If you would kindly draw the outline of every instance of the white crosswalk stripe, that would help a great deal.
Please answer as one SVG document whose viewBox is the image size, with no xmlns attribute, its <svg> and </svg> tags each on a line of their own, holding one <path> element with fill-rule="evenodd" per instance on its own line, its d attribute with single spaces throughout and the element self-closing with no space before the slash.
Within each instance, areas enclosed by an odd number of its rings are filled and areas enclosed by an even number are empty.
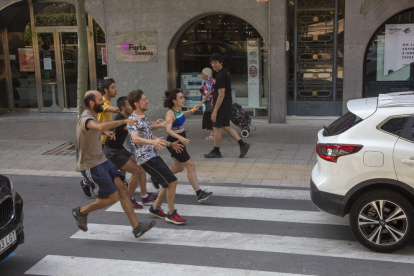
<svg viewBox="0 0 414 276">
<path fill-rule="evenodd" d="M 307 190 L 278 189 L 264 188 L 254 188 L 234 187 L 212 186 L 203 186 L 200 188 L 213 192 L 214 196 L 222 196 L 250 198 L 257 198 L 280 199 L 306 200 L 310 200 L 310 192 Z M 177 186 L 176 194 L 187 195 L 195 195 L 193 188 L 187 184 L 182 184 Z M 137 189 L 138 194 L 140 189 Z"/>
<path fill-rule="evenodd" d="M 88 232 L 79 231 L 70 238 L 81 239 L 129 242 L 187 246 L 256 251 L 279 253 L 301 254 L 319 256 L 362 259 L 363 260 L 379 260 L 391 262 L 408 263 L 414 264 L 414 248 L 407 248 L 397 254 L 392 255 L 375 253 L 366 249 L 356 242 L 313 238 L 294 237 L 258 234 L 244 234 L 233 232 L 206 231 L 202 230 L 170 229 L 155 228 L 139 239 L 135 239 L 131 234 L 131 226 L 96 224 L 88 224 Z"/>
<path fill-rule="evenodd" d="M 105 259 L 89 258 L 69 256 L 62 256 L 48 255 L 29 270 L 25 274 L 40 275 L 69 276 L 84 276 L 119 275 L 125 276 L 148 275 L 159 275 L 180 276 L 184 275 L 201 276 L 209 275 L 222 276 L 298 276 L 301 274 L 295 274 L 271 272 L 252 270 L 246 270 L 212 267 L 161 263 Z"/>
<path fill-rule="evenodd" d="M 129 243 L 128 248 L 136 244 L 136 248 L 165 245 L 162 253 L 168 255 L 173 249 L 179 247 L 181 252 L 194 252 L 194 250 L 231 250 L 237 254 L 277 254 L 318 258 L 336 258 L 340 260 L 346 259 L 350 262 L 358 260 L 391 262 L 414 266 L 414 247 L 410 246 L 393 254 L 379 254 L 365 248 L 356 241 L 349 241 L 349 237 L 340 236 L 337 240 L 324 238 L 323 231 L 339 230 L 349 225 L 348 217 L 340 218 L 317 211 L 289 210 L 277 209 L 279 200 L 291 200 L 300 205 L 309 206 L 309 190 L 285 189 L 230 187 L 224 186 L 208 186 L 202 187 L 214 192 L 214 196 L 235 197 L 246 200 L 274 199 L 275 203 L 266 208 L 224 207 L 218 203 L 228 199 L 222 198 L 216 200 L 214 205 L 200 204 L 194 203 L 194 205 L 179 204 L 175 205 L 179 213 L 190 222 L 195 218 L 213 218 L 226 219 L 224 223 L 246 224 L 248 229 L 254 224 L 267 226 L 270 222 L 289 223 L 289 229 L 298 227 L 300 236 L 284 236 L 284 230 L 278 230 L 278 235 L 262 234 L 263 230 L 250 233 L 240 233 L 230 228 L 232 232 L 225 232 L 218 227 L 207 230 L 190 230 L 185 225 L 180 227 L 155 218 L 157 225 L 138 240 L 132 234 L 131 226 L 126 222 L 121 225 L 102 223 L 89 223 L 87 232 L 77 231 L 70 237 L 70 241 L 81 241 L 91 247 L 95 243 L 105 243 L 116 242 Z M 209 266 L 207 261 L 199 264 L 197 260 L 189 263 L 168 263 L 168 260 L 142 261 L 140 255 L 131 255 L 135 260 L 122 260 L 115 255 L 111 259 L 101 258 L 92 255 L 87 257 L 75 256 L 47 255 L 29 270 L 25 273 L 32 275 L 122 275 L 206 275 L 274 275 L 279 276 L 312 275 L 304 270 L 288 270 L 284 269 L 268 272 L 266 268 L 237 269 L 237 266 L 226 267 L 227 263 L 219 265 L 214 263 Z M 194 196 L 194 192 L 190 185 L 182 185 L 177 187 L 177 194 Z M 104 212 L 124 213 L 118 201 Z M 307 238 L 307 229 L 310 225 L 314 229 L 320 229 L 321 233 Z M 141 216 L 151 218 L 146 214 L 149 207 L 134 211 Z M 303 274 L 291 274 L 282 272 L 305 273 Z"/>
<path fill-rule="evenodd" d="M 187 216 L 234 219 L 254 220 L 269 221 L 274 221 L 296 223 L 321 224 L 340 225 L 348 225 L 348 221 L 347 217 L 341 218 L 317 211 L 306 211 L 270 209 L 249 208 L 231 207 L 212 206 L 200 205 L 191 205 L 175 204 L 175 207 L 181 216 Z M 118 202 L 106 210 L 110 212 L 123 212 L 123 210 L 120 203 Z M 144 214 L 147 213 L 148 207 L 140 210 L 135 209 L 136 213 Z"/>
</svg>

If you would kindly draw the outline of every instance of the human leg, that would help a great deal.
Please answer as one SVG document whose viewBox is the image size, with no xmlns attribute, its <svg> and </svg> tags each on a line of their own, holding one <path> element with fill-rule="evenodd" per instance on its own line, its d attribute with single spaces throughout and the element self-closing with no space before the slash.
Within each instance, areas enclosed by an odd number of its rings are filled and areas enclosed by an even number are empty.
<svg viewBox="0 0 414 276">
<path fill-rule="evenodd" d="M 207 199 L 213 194 L 212 192 L 208 192 L 205 190 L 201 190 L 201 189 L 198 182 L 197 175 L 196 177 L 195 165 L 191 158 L 189 160 L 183 163 L 187 171 L 187 176 L 190 183 L 196 193 L 199 202 L 205 201 Z"/>
</svg>

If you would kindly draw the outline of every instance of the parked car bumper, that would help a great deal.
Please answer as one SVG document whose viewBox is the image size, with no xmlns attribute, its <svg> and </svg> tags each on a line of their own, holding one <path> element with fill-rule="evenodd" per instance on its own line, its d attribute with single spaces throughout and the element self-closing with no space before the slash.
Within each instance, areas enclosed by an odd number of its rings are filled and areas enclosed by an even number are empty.
<svg viewBox="0 0 414 276">
<path fill-rule="evenodd" d="M 15 198 L 15 215 L 14 217 L 7 226 L 1 229 L 0 230 L 0 240 L 2 239 L 9 234 L 14 230 L 16 231 L 16 236 L 17 238 L 15 242 L 0 255 L 0 261 L 7 257 L 8 256 L 16 249 L 18 245 L 24 243 L 23 217 L 23 201 L 21 197 L 18 193 L 16 193 Z"/>
<path fill-rule="evenodd" d="M 339 211 L 341 203 L 344 197 L 342 196 L 330 193 L 319 191 L 312 179 L 310 181 L 310 192 L 311 198 L 314 204 L 322 211 L 335 215 L 339 216 L 343 216 Z"/>
</svg>

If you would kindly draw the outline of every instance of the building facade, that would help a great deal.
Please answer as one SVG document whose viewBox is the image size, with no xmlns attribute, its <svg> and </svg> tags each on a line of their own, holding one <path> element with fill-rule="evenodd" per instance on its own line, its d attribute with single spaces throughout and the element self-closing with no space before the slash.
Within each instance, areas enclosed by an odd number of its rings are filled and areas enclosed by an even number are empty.
<svg viewBox="0 0 414 276">
<path fill-rule="evenodd" d="M 412 90 L 410 52 L 411 26 L 414 22 L 414 1 L 368 0 L 273 0 L 266 1 L 246 0 L 172 1 L 166 0 L 85 0 L 88 26 L 89 82 L 90 89 L 99 89 L 100 82 L 106 77 L 115 78 L 119 97 L 139 88 L 145 92 L 150 102 L 149 116 L 165 116 L 162 97 L 165 90 L 175 88 L 183 89 L 189 107 L 199 101 L 200 73 L 203 68 L 210 67 L 209 56 L 216 51 L 224 56 L 224 65 L 231 74 L 233 99 L 253 115 L 266 117 L 272 123 L 285 123 L 287 116 L 338 116 L 346 112 L 346 102 L 351 99 L 376 96 L 380 93 Z M 45 112 L 76 112 L 77 54 L 77 28 L 74 19 L 74 1 L 25 0 L 19 1 L 0 0 L 0 86 L 0 112 L 27 110 Z M 405 36 L 394 37 L 400 30 Z"/>
</svg>

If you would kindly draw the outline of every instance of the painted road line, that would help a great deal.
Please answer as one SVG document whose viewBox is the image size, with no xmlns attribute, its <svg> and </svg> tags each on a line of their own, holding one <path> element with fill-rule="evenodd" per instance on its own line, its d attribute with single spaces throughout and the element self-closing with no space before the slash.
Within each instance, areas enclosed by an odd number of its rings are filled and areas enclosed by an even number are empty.
<svg viewBox="0 0 414 276">
<path fill-rule="evenodd" d="M 343 218 L 317 211 L 308 211 L 286 210 L 272 209 L 252 208 L 230 207 L 199 205 L 189 205 L 175 204 L 175 207 L 180 215 L 184 217 L 188 216 L 201 217 L 220 218 L 235 219 L 252 220 L 297 223 L 319 224 L 338 225 L 349 225 L 349 222 L 347 218 Z M 110 212 L 124 212 L 119 201 L 106 210 Z M 135 213 L 146 214 L 149 208 L 134 210 Z"/>
<path fill-rule="evenodd" d="M 75 276 L 80 276 L 84 275 L 90 276 L 113 275 L 133 276 L 140 275 L 159 275 L 180 276 L 185 275 L 198 276 L 211 275 L 234 276 L 298 276 L 303 274 L 295 274 L 249 270 L 235 269 L 214 267 L 174 264 L 164 263 L 148 262 L 105 259 L 64 256 L 48 255 L 27 271 L 25 274 L 38 275 Z"/>
<path fill-rule="evenodd" d="M 235 250 L 244 250 L 276 253 L 295 254 L 354 259 L 414 264 L 414 247 L 407 247 L 392 254 L 384 254 L 376 253 L 365 248 L 357 242 L 327 239 L 297 237 L 229 232 L 206 231 L 202 230 L 169 229 L 153 228 L 142 237 L 138 239 L 133 237 L 130 226 L 98 224 L 88 224 L 88 232 L 79 231 L 70 238 L 106 241 L 137 242 L 143 243 L 182 246 L 188 246 L 200 248 L 213 248 Z"/>
<path fill-rule="evenodd" d="M 309 190 L 278 189 L 260 188 L 229 187 L 223 186 L 202 186 L 201 189 L 206 189 L 210 192 L 213 192 L 213 196 L 243 197 L 278 199 L 306 200 L 311 200 Z M 191 185 L 179 184 L 177 188 L 176 194 L 185 195 L 196 195 Z M 140 193 L 139 188 L 135 192 Z"/>
</svg>

